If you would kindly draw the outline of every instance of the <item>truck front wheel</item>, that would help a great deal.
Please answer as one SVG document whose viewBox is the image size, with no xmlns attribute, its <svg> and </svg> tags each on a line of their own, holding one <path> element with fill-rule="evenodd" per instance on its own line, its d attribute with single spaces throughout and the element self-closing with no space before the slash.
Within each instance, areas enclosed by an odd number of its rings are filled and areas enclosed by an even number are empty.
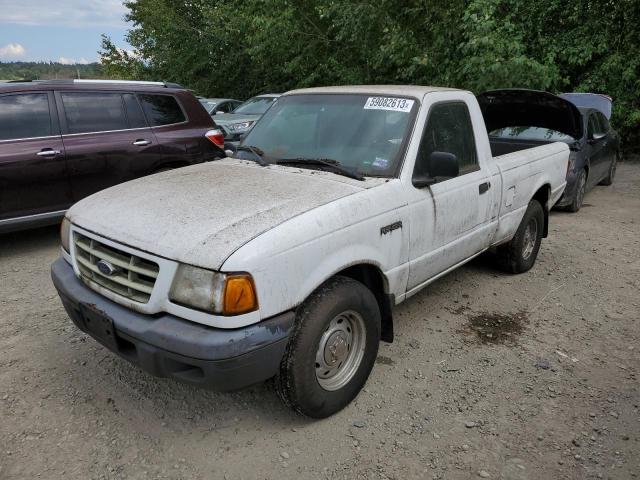
<svg viewBox="0 0 640 480">
<path fill-rule="evenodd" d="M 507 271 L 513 273 L 522 273 L 527 271 L 532 268 L 536 260 L 541 243 L 544 226 L 544 212 L 540 203 L 536 200 L 531 200 L 528 206 L 520 225 L 511 241 L 498 247 L 497 253 L 500 266 Z"/>
<path fill-rule="evenodd" d="M 366 382 L 376 359 L 380 339 L 381 315 L 375 296 L 364 284 L 347 277 L 338 276 L 329 280 L 315 291 L 298 309 L 295 324 L 275 383 L 278 394 L 285 404 L 299 413 L 314 418 L 325 418 L 341 410 L 355 398 Z"/>
</svg>

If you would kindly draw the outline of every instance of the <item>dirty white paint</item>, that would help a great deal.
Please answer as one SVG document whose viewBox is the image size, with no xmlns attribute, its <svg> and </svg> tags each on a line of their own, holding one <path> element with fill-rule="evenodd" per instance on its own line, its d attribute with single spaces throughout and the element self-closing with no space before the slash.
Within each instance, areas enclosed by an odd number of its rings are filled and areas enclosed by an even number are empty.
<svg viewBox="0 0 640 480">
<path fill-rule="evenodd" d="M 225 159 L 166 172 L 121 184 L 88 197 L 72 207 L 67 215 L 73 223 L 129 246 L 170 259 L 210 269 L 219 269 L 225 259 L 239 247 L 260 234 L 301 213 L 381 183 L 382 179 L 371 179 L 363 182 L 327 173 L 280 166 L 262 167 L 251 161 Z"/>
<path fill-rule="evenodd" d="M 569 152 L 566 144 L 558 143 L 492 158 L 483 118 L 474 96 L 470 92 L 426 87 L 358 87 L 309 89 L 290 93 L 355 92 L 381 96 L 399 95 L 414 98 L 421 103 L 399 178 L 358 181 L 330 173 L 275 166 L 263 168 L 252 162 L 228 160 L 190 167 L 130 182 L 89 197 L 72 208 L 68 215 L 74 224 L 125 245 L 173 261 L 226 271 L 245 271 L 254 275 L 260 306 L 259 312 L 235 317 L 197 316 L 181 306 L 183 318 L 225 328 L 250 324 L 295 307 L 329 277 L 351 265 L 363 263 L 374 265 L 383 272 L 386 292 L 394 294 L 397 304 L 423 287 L 432 280 L 497 243 L 507 241 L 514 235 L 529 201 L 538 189 L 548 184 L 552 193 L 551 206 L 563 192 Z M 469 106 L 481 169 L 422 189 L 415 189 L 410 180 L 427 114 L 434 102 L 463 101 Z M 491 184 L 489 190 L 480 196 L 478 186 L 485 181 Z M 382 234 L 382 228 L 400 222 L 402 226 Z"/>
</svg>

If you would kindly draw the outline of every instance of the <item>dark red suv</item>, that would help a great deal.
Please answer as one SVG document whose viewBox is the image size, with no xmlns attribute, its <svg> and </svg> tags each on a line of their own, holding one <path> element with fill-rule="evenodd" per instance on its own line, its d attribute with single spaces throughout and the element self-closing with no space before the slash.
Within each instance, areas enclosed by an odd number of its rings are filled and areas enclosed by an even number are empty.
<svg viewBox="0 0 640 480">
<path fill-rule="evenodd" d="M 167 169 L 189 165 L 224 157 L 224 138 L 211 117 L 192 93 L 178 85 L 159 82 L 140 82 L 85 80 L 14 82 L 0 84 L 0 233 L 57 222 L 71 204 L 97 191 L 122 182 Z"/>
</svg>

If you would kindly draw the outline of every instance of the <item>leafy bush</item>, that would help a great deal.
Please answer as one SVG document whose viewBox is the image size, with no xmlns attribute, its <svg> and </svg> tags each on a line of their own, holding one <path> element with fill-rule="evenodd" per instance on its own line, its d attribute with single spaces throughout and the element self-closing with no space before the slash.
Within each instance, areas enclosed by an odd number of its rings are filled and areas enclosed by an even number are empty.
<svg viewBox="0 0 640 480">
<path fill-rule="evenodd" d="M 640 146 L 640 3 L 636 0 L 599 1 L 589 0 L 453 0 L 446 2 L 431 0 L 381 0 L 377 1 L 309 0 L 131 0 L 126 3 L 133 26 L 127 38 L 139 55 L 132 56 L 116 49 L 108 38 L 104 37 L 102 55 L 105 72 L 110 76 L 162 79 L 180 82 L 206 95 L 245 98 L 257 93 L 328 84 L 405 83 L 453 86 L 478 92 L 493 88 L 518 87 L 560 91 L 587 91 L 605 93 L 615 98 L 613 124 L 620 130 L 628 146 Z"/>
</svg>

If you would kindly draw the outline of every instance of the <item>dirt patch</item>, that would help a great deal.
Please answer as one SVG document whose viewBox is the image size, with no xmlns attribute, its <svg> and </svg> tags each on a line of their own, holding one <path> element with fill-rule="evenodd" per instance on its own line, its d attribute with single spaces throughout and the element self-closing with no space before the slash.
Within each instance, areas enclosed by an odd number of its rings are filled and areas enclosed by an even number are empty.
<svg viewBox="0 0 640 480">
<path fill-rule="evenodd" d="M 522 311 L 511 314 L 507 314 L 491 313 L 485 312 L 469 316 L 467 328 L 476 335 L 477 339 L 482 343 L 499 344 L 507 343 L 512 344 L 516 342 L 518 336 L 522 333 L 527 322 L 527 313 Z"/>
</svg>

